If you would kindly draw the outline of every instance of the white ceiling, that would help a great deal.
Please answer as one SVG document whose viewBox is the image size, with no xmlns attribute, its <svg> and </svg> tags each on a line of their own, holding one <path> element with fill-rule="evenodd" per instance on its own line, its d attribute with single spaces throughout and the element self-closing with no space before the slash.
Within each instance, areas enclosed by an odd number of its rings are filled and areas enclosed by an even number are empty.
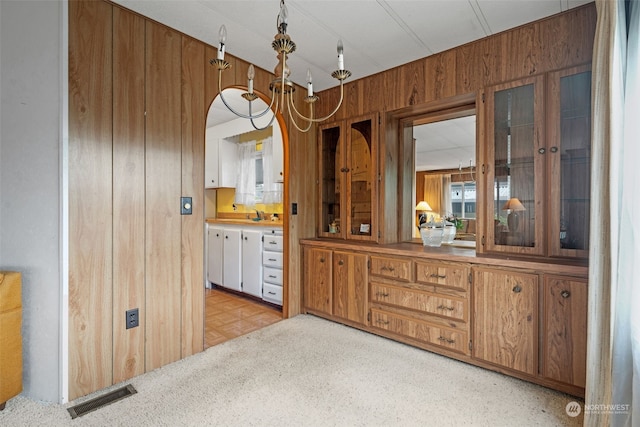
<svg viewBox="0 0 640 427">
<path fill-rule="evenodd" d="M 343 39 L 345 68 L 353 73 L 347 82 L 373 74 L 588 3 L 594 0 L 286 0 L 289 16 L 288 33 L 298 47 L 288 59 L 292 80 L 304 87 L 308 68 L 312 71 L 314 90 L 319 91 L 338 85 L 330 75 L 337 67 L 336 40 Z M 226 52 L 253 63 L 266 70 L 272 71 L 277 61 L 271 43 L 276 32 L 276 20 L 280 6 L 280 0 L 113 0 L 114 2 L 214 46 L 218 46 L 218 29 L 224 23 L 227 29 Z M 470 159 L 475 165 L 475 117 L 472 124 L 470 120 L 458 120 L 416 127 L 413 134 L 417 141 L 416 169 L 420 170 L 464 167 L 469 165 Z M 221 108 L 215 115 L 216 123 L 228 120 Z"/>
<path fill-rule="evenodd" d="M 343 39 L 345 68 L 353 73 L 349 81 L 370 75 L 548 16 L 588 3 L 589 0 L 286 0 L 289 16 L 288 33 L 298 48 L 288 57 L 292 80 L 305 87 L 307 68 L 312 71 L 314 88 L 317 92 L 338 84 L 330 75 L 337 67 L 336 43 L 339 38 Z M 227 30 L 226 51 L 271 72 L 278 61 L 270 44 L 276 32 L 276 20 L 279 10 L 279 0 L 113 0 L 121 5 L 214 46 L 218 46 L 218 28 L 225 23 Z"/>
</svg>

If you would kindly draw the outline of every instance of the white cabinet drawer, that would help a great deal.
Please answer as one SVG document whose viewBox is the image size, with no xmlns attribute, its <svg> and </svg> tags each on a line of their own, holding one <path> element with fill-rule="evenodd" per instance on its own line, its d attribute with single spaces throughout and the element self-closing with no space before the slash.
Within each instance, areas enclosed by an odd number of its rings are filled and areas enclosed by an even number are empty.
<svg viewBox="0 0 640 427">
<path fill-rule="evenodd" d="M 263 300 L 269 302 L 274 303 L 272 304 L 282 305 L 282 299 L 283 301 L 282 292 L 282 288 L 283 287 L 267 283 L 264 283 L 263 288 Z"/>
<path fill-rule="evenodd" d="M 283 252 L 273 252 L 263 251 L 263 257 L 262 262 L 264 266 L 283 268 Z"/>
<path fill-rule="evenodd" d="M 283 252 L 283 236 L 264 234 L 264 251 L 274 251 Z"/>
<path fill-rule="evenodd" d="M 282 286 L 283 282 L 283 272 L 281 269 L 266 267 L 264 267 L 263 274 L 263 281 L 266 282 L 277 285 Z"/>
</svg>

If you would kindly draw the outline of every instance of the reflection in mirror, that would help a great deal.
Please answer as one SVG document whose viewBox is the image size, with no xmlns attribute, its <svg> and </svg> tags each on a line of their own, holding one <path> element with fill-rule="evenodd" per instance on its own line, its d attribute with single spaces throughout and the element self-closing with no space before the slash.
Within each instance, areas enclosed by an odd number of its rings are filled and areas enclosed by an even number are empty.
<svg viewBox="0 0 640 427">
<path fill-rule="evenodd" d="M 412 217 L 416 218 L 413 234 L 414 239 L 420 239 L 418 223 L 420 217 L 441 224 L 443 220 L 453 223 L 456 227 L 456 233 L 453 245 L 475 247 L 476 217 L 476 115 L 466 116 L 422 124 L 414 123 L 413 134 L 415 145 L 414 160 L 415 158 L 414 207 L 424 200 L 430 208 L 428 212 L 416 211 Z"/>
<path fill-rule="evenodd" d="M 216 97 L 210 107 L 207 118 L 205 157 L 205 217 L 235 216 L 240 218 L 249 214 L 255 218 L 255 212 L 264 212 L 269 216 L 276 214 L 282 219 L 284 184 L 283 135 L 278 120 L 274 120 L 269 127 L 272 115 L 268 114 L 253 121 L 258 128 L 269 126 L 262 130 L 256 130 L 250 120 L 238 117 L 226 108 L 220 97 Z M 248 102 L 240 96 L 245 90 L 234 88 L 224 89 L 225 101 L 236 111 L 248 111 Z M 253 103 L 253 110 L 260 111 L 269 106 L 259 97 Z"/>
</svg>

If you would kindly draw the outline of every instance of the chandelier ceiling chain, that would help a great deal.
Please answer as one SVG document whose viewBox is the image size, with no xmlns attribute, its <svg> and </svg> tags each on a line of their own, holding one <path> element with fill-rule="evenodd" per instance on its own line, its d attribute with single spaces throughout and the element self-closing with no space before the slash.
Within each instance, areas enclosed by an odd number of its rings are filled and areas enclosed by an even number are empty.
<svg viewBox="0 0 640 427">
<path fill-rule="evenodd" d="M 216 59 L 212 59 L 209 63 L 218 69 L 218 95 L 228 109 L 238 117 L 249 119 L 253 127 L 259 131 L 270 127 L 275 117 L 275 112 L 287 107 L 289 117 L 294 126 L 301 132 L 306 132 L 310 130 L 313 123 L 325 121 L 336 113 L 341 105 L 344 97 L 343 81 L 351 76 L 351 72 L 344 69 L 343 43 L 340 39 L 337 44 L 338 62 L 338 69 L 330 75 L 340 81 L 340 98 L 338 104 L 330 114 L 321 118 L 314 118 L 314 103 L 320 98 L 313 94 L 312 77 L 310 70 L 307 70 L 307 95 L 303 101 L 309 105 L 309 117 L 299 112 L 295 105 L 293 93 L 295 89 L 294 83 L 289 80 L 290 70 L 287 64 L 288 55 L 296 51 L 296 45 L 287 33 L 288 19 L 288 10 L 283 0 L 281 0 L 279 13 L 277 17 L 277 32 L 272 43 L 272 47 L 277 53 L 278 63 L 274 70 L 275 78 L 270 82 L 269 89 L 271 96 L 270 105 L 260 112 L 253 113 L 252 103 L 259 97 L 254 93 L 253 82 L 256 73 L 252 63 L 249 67 L 247 75 L 248 79 L 247 92 L 243 93 L 242 97 L 249 102 L 248 114 L 241 113 L 232 108 L 222 95 L 222 72 L 232 67 L 224 58 L 227 33 L 225 25 L 220 26 L 219 34 L 219 46 Z M 269 123 L 263 127 L 257 126 L 254 120 L 266 115 L 270 110 L 272 114 Z M 293 115 L 307 122 L 306 126 L 299 126 Z"/>
</svg>

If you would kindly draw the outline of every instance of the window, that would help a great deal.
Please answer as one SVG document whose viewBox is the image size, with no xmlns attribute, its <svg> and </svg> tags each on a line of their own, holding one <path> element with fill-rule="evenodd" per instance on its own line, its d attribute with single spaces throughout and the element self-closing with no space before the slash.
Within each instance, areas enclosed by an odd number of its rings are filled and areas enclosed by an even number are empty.
<svg viewBox="0 0 640 427">
<path fill-rule="evenodd" d="M 451 212 L 458 218 L 476 219 L 476 182 L 465 182 L 463 183 L 451 183 Z"/>
<path fill-rule="evenodd" d="M 263 151 L 256 151 L 255 156 L 255 184 L 256 188 L 255 195 L 256 203 L 263 203 L 264 185 L 264 180 L 263 157 Z"/>
</svg>

